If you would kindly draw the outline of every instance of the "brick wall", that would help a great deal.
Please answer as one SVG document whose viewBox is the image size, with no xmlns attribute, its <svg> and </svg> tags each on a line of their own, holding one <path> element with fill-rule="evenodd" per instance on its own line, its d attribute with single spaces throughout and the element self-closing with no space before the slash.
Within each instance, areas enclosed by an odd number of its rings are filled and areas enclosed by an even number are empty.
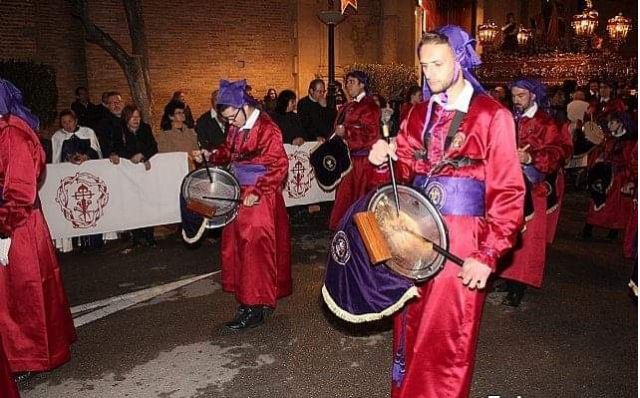
<svg viewBox="0 0 640 398">
<path fill-rule="evenodd" d="M 262 97 L 270 86 L 279 91 L 290 88 L 298 91 L 300 96 L 306 95 L 308 81 L 317 74 L 326 75 L 326 30 L 315 14 L 326 7 L 326 0 L 238 0 L 230 3 L 217 0 L 184 0 L 178 3 L 159 0 L 142 0 L 150 58 L 150 73 L 154 97 L 152 126 L 158 126 L 163 108 L 175 90 L 184 90 L 195 117 L 207 110 L 211 90 L 217 87 L 220 79 L 246 78 L 253 87 L 255 97 Z M 102 91 L 117 90 L 130 102 L 129 88 L 121 68 L 101 47 L 85 42 L 81 25 L 72 16 L 66 0 L 37 1 L 0 0 L 2 11 L 0 15 L 0 46 L 3 58 L 35 58 L 52 65 L 57 70 L 61 109 L 74 100 L 73 89 L 79 85 L 88 85 L 93 102 L 99 102 Z M 381 40 L 385 0 L 361 0 L 356 14 L 351 10 L 348 18 L 336 31 L 336 59 L 338 67 L 355 62 L 382 62 L 384 43 L 395 42 L 391 36 Z M 94 22 L 130 52 L 131 46 L 122 0 L 90 0 L 90 13 Z M 413 0 L 402 0 L 403 6 L 394 8 L 393 17 L 399 19 L 390 35 L 403 34 L 413 22 Z M 402 62 L 414 56 L 412 38 L 396 42 L 390 57 Z"/>
</svg>

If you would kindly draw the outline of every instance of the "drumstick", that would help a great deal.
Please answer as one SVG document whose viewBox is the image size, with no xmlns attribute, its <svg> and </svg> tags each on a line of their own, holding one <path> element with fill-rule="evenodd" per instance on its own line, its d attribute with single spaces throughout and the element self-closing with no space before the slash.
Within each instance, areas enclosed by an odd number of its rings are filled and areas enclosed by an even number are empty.
<svg viewBox="0 0 640 398">
<path fill-rule="evenodd" d="M 460 266 L 463 266 L 464 260 L 453 254 L 427 238 L 418 233 L 407 228 L 403 229 L 405 231 L 419 238 L 420 238 L 426 242 L 432 247 L 434 251 L 443 256 L 447 259 Z"/>
<path fill-rule="evenodd" d="M 530 147 L 532 145 L 528 144 L 524 147 L 519 149 L 519 151 L 527 151 Z"/>
<path fill-rule="evenodd" d="M 389 166 L 391 178 L 392 185 L 396 206 L 397 216 L 400 217 L 400 209 L 399 198 L 396 179 L 395 176 L 393 164 L 393 161 L 389 155 Z M 385 122 L 382 127 L 384 137 L 389 144 L 391 143 L 388 126 Z"/>
<path fill-rule="evenodd" d="M 218 197 L 206 196 L 202 196 L 203 199 L 215 200 L 224 201 L 236 202 L 237 203 L 243 202 L 243 200 L 241 199 L 230 198 Z"/>
<path fill-rule="evenodd" d="M 211 173 L 209 169 L 208 163 L 206 159 L 206 157 L 204 153 L 202 153 L 203 163 L 207 173 L 210 183 L 213 184 L 213 179 Z M 197 143 L 200 150 L 202 151 L 202 147 L 199 141 Z"/>
</svg>

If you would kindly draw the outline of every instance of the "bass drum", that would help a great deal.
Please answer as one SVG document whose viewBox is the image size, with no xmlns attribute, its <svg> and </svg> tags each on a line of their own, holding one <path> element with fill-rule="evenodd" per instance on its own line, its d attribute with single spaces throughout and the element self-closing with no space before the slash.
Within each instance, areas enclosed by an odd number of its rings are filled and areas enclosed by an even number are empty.
<svg viewBox="0 0 640 398">
<path fill-rule="evenodd" d="M 181 188 L 181 194 L 187 204 L 193 200 L 214 209 L 214 215 L 206 221 L 206 229 L 213 229 L 222 227 L 233 221 L 237 215 L 241 192 L 239 183 L 235 176 L 224 168 L 208 166 L 212 181 L 209 179 L 209 175 L 206 168 L 197 169 L 188 174 L 183 181 Z"/>
<path fill-rule="evenodd" d="M 381 187 L 373 194 L 368 205 L 368 210 L 374 213 L 379 226 L 393 257 L 385 263 L 387 267 L 396 273 L 416 281 L 423 281 L 429 279 L 442 269 L 445 263 L 445 258 L 433 250 L 426 240 L 433 242 L 448 251 L 448 233 L 443 219 L 440 213 L 424 194 L 414 188 L 403 185 L 397 185 L 400 214 L 397 213 L 393 186 L 389 184 Z"/>
</svg>

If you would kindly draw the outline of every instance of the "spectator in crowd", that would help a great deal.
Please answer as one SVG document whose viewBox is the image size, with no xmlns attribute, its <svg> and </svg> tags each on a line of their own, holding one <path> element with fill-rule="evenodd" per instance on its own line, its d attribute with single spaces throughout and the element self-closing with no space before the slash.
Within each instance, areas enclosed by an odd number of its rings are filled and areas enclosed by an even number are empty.
<svg viewBox="0 0 640 398">
<path fill-rule="evenodd" d="M 195 124 L 191 110 L 189 106 L 186 101 L 186 93 L 183 91 L 175 91 L 172 96 L 171 100 L 165 107 L 165 111 L 163 114 L 161 121 L 161 130 L 171 130 L 171 120 L 168 118 L 166 110 L 170 103 L 174 101 L 179 101 L 184 105 L 184 109 L 185 119 L 184 124 L 189 128 L 193 129 Z"/>
<path fill-rule="evenodd" d="M 588 83 L 585 89 L 586 99 L 589 102 L 599 102 L 600 92 L 599 93 L 600 81 L 597 79 L 591 79 Z"/>
<path fill-rule="evenodd" d="M 512 106 L 508 95 L 506 90 L 504 86 L 500 85 L 495 86 L 490 92 L 491 96 L 499 102 L 504 106 L 510 109 L 511 109 Z"/>
<path fill-rule="evenodd" d="M 102 112 L 99 106 L 91 103 L 89 93 L 86 87 L 76 87 L 75 93 L 76 99 L 71 105 L 71 110 L 75 113 L 79 125 L 88 127 L 94 130 L 99 120 L 103 117 Z"/>
<path fill-rule="evenodd" d="M 163 153 L 170 152 L 186 152 L 189 154 L 198 149 L 197 136 L 194 130 L 188 127 L 185 123 L 185 104 L 177 99 L 169 103 L 165 108 L 165 117 L 169 119 L 171 123 L 170 129 L 163 131 L 157 138 L 158 150 Z"/>
<path fill-rule="evenodd" d="M 271 113 L 275 111 L 277 100 L 278 95 L 275 89 L 273 88 L 269 88 L 263 100 L 263 110 L 269 113 Z"/>
<path fill-rule="evenodd" d="M 336 80 L 334 83 L 335 85 L 335 89 L 336 97 L 340 96 L 340 97 L 344 99 L 343 105 L 349 101 L 348 97 L 343 88 L 343 86 L 342 82 Z"/>
<path fill-rule="evenodd" d="M 101 159 L 102 155 L 98 139 L 95 133 L 91 128 L 80 125 L 79 120 L 74 111 L 68 109 L 60 112 L 59 119 L 61 128 L 55 132 L 52 138 L 52 163 L 70 162 L 78 165 L 89 159 Z"/>
<path fill-rule="evenodd" d="M 109 114 L 100 121 L 95 132 L 97 136 L 103 157 L 109 157 L 113 164 L 118 164 L 117 154 L 117 150 L 122 144 L 122 125 L 121 114 L 124 107 L 124 103 L 119 92 L 112 91 L 107 94 L 107 106 L 109 110 Z"/>
<path fill-rule="evenodd" d="M 380 133 L 382 137 L 383 131 L 383 125 L 387 125 L 389 132 L 396 130 L 392 118 L 394 112 L 390 105 L 385 98 L 381 95 L 376 93 L 372 95 L 373 101 L 377 104 L 380 109 L 381 113 L 380 126 Z"/>
<path fill-rule="evenodd" d="M 315 140 L 324 139 L 328 138 L 331 134 L 334 120 L 337 112 L 327 106 L 326 97 L 326 87 L 324 81 L 320 79 L 315 79 L 309 83 L 308 95 L 300 100 L 297 105 L 297 110 L 303 130 L 308 138 Z"/>
<path fill-rule="evenodd" d="M 549 101 L 550 107 L 548 113 L 555 119 L 557 123 L 562 124 L 567 122 L 566 106 L 567 106 L 565 94 L 561 87 L 557 86 L 558 87 L 549 87 Z"/>
<path fill-rule="evenodd" d="M 220 145 L 225 141 L 226 122 L 217 114 L 216 107 L 216 99 L 218 94 L 218 90 L 214 90 L 211 95 L 211 109 L 201 115 L 198 119 L 195 126 L 195 130 L 197 134 L 198 143 L 201 148 L 211 151 Z"/>
<path fill-rule="evenodd" d="M 308 137 L 303 129 L 298 116 L 294 111 L 296 108 L 296 94 L 290 90 L 284 90 L 278 95 L 275 110 L 272 114 L 272 117 L 282 132 L 283 142 L 287 144 L 300 145 L 304 144 L 305 141 L 315 139 L 315 137 Z"/>
<path fill-rule="evenodd" d="M 256 103 L 260 102 L 256 100 L 252 93 L 252 86 L 248 85 L 246 85 L 245 89 L 245 93 L 250 100 Z"/>
<path fill-rule="evenodd" d="M 79 125 L 78 119 L 75 113 L 71 110 L 62 110 L 59 115 L 60 129 L 53 134 L 52 139 L 52 163 L 59 163 L 70 162 L 74 164 L 79 165 L 88 160 L 93 159 L 100 159 L 102 155 L 98 139 L 95 133 L 91 128 Z M 81 236 L 72 240 L 71 238 L 63 238 L 55 240 L 56 248 L 62 252 L 68 252 L 73 250 L 73 241 L 76 240 L 76 246 L 82 247 L 83 250 L 102 248 L 104 241 L 101 234 L 97 235 Z"/>
<path fill-rule="evenodd" d="M 417 85 L 412 85 L 408 90 L 406 94 L 405 101 L 402 105 L 400 111 L 400 123 L 406 118 L 408 114 L 410 109 L 415 105 L 423 101 L 422 88 Z"/>
<path fill-rule="evenodd" d="M 124 125 L 123 144 L 118 151 L 119 157 L 129 159 L 132 163 L 144 165 L 145 170 L 151 170 L 151 165 L 150 160 L 158 151 L 158 146 L 151 129 L 150 125 L 142 121 L 141 113 L 138 107 L 134 105 L 126 105 L 122 112 L 122 120 Z M 153 227 L 148 227 L 131 231 L 134 245 L 144 245 L 154 247 L 156 243 L 153 232 Z"/>
<path fill-rule="evenodd" d="M 96 130 L 101 120 L 110 115 L 111 112 L 109 111 L 108 104 L 108 97 L 111 91 L 106 91 L 102 93 L 101 98 L 101 102 L 97 107 L 97 115 Z"/>
<path fill-rule="evenodd" d="M 518 28 L 515 19 L 514 13 L 508 13 L 506 17 L 506 23 L 501 28 L 504 39 L 501 48 L 503 52 L 510 53 L 515 53 L 517 49 L 518 45 L 517 40 L 517 34 Z"/>
</svg>

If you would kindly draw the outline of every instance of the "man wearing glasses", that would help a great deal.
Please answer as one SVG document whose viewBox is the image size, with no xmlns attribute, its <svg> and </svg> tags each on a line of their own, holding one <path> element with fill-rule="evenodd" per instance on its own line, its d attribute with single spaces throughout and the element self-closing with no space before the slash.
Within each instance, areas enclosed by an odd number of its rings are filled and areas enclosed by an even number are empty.
<svg viewBox="0 0 640 398">
<path fill-rule="evenodd" d="M 316 79 L 311 81 L 308 91 L 308 95 L 300 100 L 297 105 L 297 112 L 305 135 L 305 141 L 310 141 L 327 139 L 331 132 L 333 122 L 336 114 L 336 110 L 327 106 L 326 95 L 326 88 L 323 79 Z"/>
<path fill-rule="evenodd" d="M 229 125 L 226 142 L 212 152 L 205 150 L 194 152 L 194 156 L 199 163 L 205 155 L 213 165 L 228 165 L 240 184 L 242 202 L 239 207 L 237 217 L 223 229 L 221 253 L 222 274 L 221 279 L 223 290 L 234 294 L 239 306 L 234 319 L 225 325 L 234 331 L 260 326 L 265 321 L 265 316 L 275 308 L 278 299 L 291 294 L 290 238 L 287 212 L 281 190 L 288 171 L 288 158 L 283 145 L 281 131 L 268 115 L 256 108 L 256 103 L 245 94 L 246 81 L 229 82 L 223 79 L 217 99 L 216 111 Z"/>
</svg>

